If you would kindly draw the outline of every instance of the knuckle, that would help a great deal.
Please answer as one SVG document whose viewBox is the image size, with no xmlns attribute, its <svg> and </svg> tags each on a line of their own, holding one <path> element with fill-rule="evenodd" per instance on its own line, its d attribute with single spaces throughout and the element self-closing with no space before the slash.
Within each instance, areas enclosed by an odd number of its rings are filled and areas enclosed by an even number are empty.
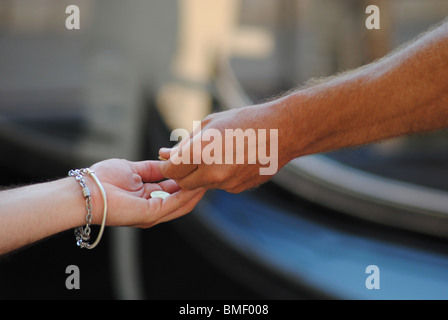
<svg viewBox="0 0 448 320">
<path fill-rule="evenodd" d="M 141 176 L 137 174 L 133 174 L 132 176 L 132 180 L 134 185 L 138 185 L 142 184 L 142 180 Z"/>
<path fill-rule="evenodd" d="M 212 184 L 220 184 L 224 183 L 227 179 L 227 173 L 221 170 L 215 170 L 209 175 L 210 177 L 210 179 L 209 179 Z"/>
<path fill-rule="evenodd" d="M 239 189 L 223 189 L 227 192 L 233 194 L 237 194 L 241 192 Z"/>
</svg>

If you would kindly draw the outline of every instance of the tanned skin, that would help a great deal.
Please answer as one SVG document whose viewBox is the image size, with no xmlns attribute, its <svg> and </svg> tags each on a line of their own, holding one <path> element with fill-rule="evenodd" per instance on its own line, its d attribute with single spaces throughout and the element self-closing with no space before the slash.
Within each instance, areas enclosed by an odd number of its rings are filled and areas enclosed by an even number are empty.
<svg viewBox="0 0 448 320">
<path fill-rule="evenodd" d="M 448 23 L 445 22 L 380 60 L 355 70 L 317 81 L 312 81 L 306 86 L 295 90 L 284 96 L 269 102 L 258 105 L 244 107 L 210 115 L 202 121 L 202 130 L 213 128 L 220 130 L 224 136 L 224 129 L 278 129 L 278 161 L 279 169 L 294 158 L 370 143 L 399 136 L 436 130 L 448 127 Z M 201 187 L 209 189 L 218 188 L 235 194 L 257 186 L 273 177 L 259 175 L 260 164 L 174 164 L 169 160 L 161 163 L 161 170 L 165 177 L 173 179 L 183 188 L 190 189 Z M 193 153 L 191 146 L 193 141 L 200 139 L 200 131 L 196 130 L 188 140 L 183 142 L 173 149 L 163 148 L 159 151 L 160 156 L 166 159 L 177 155 L 180 151 Z M 203 142 L 202 149 L 207 145 Z"/>
</svg>

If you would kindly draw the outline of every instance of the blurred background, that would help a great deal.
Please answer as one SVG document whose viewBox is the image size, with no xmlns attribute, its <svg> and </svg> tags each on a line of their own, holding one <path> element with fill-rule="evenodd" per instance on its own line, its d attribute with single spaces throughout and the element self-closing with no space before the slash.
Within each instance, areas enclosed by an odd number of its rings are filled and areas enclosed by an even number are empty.
<svg viewBox="0 0 448 320">
<path fill-rule="evenodd" d="M 200 120 L 210 113 L 260 102 L 299 85 L 311 78 L 327 76 L 374 61 L 443 20 L 448 14 L 448 3 L 444 0 L 392 0 L 388 1 L 330 0 L 133 0 L 129 1 L 107 0 L 1 0 L 0 6 L 0 185 L 4 188 L 64 177 L 70 169 L 82 167 L 107 158 L 118 157 L 132 160 L 157 159 L 159 147 L 171 145 L 170 132 L 176 128 L 192 129 L 193 120 Z M 447 131 L 428 134 L 402 138 L 367 146 L 296 159 L 282 169 L 272 181 L 255 190 L 233 195 L 218 191 L 209 191 L 192 213 L 180 219 L 147 230 L 108 228 L 99 247 L 91 251 L 77 249 L 72 229 L 0 258 L 0 299 L 442 299 L 448 298 L 448 183 L 447 174 L 448 146 Z M 369 4 L 377 4 L 381 11 L 381 30 L 367 30 L 365 10 Z M 67 30 L 65 8 L 73 3 L 80 7 L 80 30 Z M 66 290 L 66 268 L 76 264 L 80 270 L 80 290 Z M 380 268 L 381 290 L 368 290 L 365 284 L 369 264 Z"/>
</svg>

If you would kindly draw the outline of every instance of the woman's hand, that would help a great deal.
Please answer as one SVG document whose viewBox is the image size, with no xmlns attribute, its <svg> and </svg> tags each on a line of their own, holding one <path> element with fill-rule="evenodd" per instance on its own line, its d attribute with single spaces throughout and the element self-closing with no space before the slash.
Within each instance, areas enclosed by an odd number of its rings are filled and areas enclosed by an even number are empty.
<svg viewBox="0 0 448 320">
<path fill-rule="evenodd" d="M 94 171 L 106 191 L 108 203 L 107 226 L 129 226 L 145 228 L 180 217 L 190 212 L 199 201 L 205 193 L 205 189 L 199 188 L 192 190 L 183 190 L 172 180 L 165 180 L 159 169 L 159 161 L 149 161 L 135 162 L 119 159 L 110 159 L 98 163 L 89 168 Z M 85 178 L 89 183 L 89 187 L 92 193 L 93 209 L 93 223 L 101 225 L 102 215 L 102 198 L 97 186 L 91 179 Z M 167 199 L 157 198 L 151 198 L 150 193 L 157 190 L 165 191 L 171 194 Z"/>
</svg>

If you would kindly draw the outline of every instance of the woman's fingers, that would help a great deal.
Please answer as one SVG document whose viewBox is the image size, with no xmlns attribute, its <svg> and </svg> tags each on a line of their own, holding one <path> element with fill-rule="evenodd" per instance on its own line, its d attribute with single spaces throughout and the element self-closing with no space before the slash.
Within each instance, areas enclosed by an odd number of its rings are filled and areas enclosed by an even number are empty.
<svg viewBox="0 0 448 320">
<path fill-rule="evenodd" d="M 157 198 L 151 198 L 147 200 L 148 202 L 147 208 L 148 208 L 145 219 L 142 223 L 138 224 L 139 227 L 148 228 L 158 223 L 168 221 L 189 213 L 200 200 L 206 191 L 202 188 L 194 190 L 181 190 L 174 193 L 165 199 Z"/>
<path fill-rule="evenodd" d="M 130 163 L 131 167 L 135 173 L 137 173 L 141 177 L 143 182 L 157 182 L 165 179 L 159 167 L 159 161 L 154 161 L 150 160 L 148 161 L 132 162 Z"/>
</svg>

